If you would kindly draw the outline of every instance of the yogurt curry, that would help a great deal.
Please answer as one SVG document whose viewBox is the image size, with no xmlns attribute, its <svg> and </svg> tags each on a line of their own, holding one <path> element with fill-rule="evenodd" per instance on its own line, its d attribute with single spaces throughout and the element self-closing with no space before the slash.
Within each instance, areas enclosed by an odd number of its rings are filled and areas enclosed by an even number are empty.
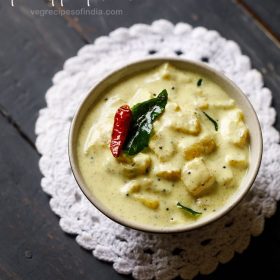
<svg viewBox="0 0 280 280">
<path fill-rule="evenodd" d="M 249 133 L 244 120 L 243 113 L 221 87 L 205 76 L 176 68 L 167 63 L 153 69 L 137 74 L 121 81 L 106 91 L 95 103 L 87 115 L 79 131 L 77 150 L 79 168 L 86 185 L 99 201 L 116 215 L 126 220 L 158 228 L 176 226 L 192 223 L 220 209 L 237 191 L 248 167 L 249 141 Z"/>
</svg>

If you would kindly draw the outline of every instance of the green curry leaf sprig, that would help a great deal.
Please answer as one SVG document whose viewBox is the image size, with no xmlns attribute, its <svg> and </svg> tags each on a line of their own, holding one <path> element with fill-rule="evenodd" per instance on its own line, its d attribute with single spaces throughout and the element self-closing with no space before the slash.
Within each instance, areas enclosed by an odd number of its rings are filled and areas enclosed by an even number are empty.
<svg viewBox="0 0 280 280">
<path fill-rule="evenodd" d="M 203 110 L 203 113 L 208 119 L 209 120 L 213 123 L 215 130 L 218 131 L 218 125 L 217 121 L 216 121 L 210 116 L 205 112 Z"/>
<path fill-rule="evenodd" d="M 183 205 L 179 202 L 177 204 L 177 208 L 183 209 L 183 210 L 189 214 L 190 214 L 195 217 L 197 217 L 201 215 L 203 213 L 199 212 L 198 212 L 190 208 Z"/>
<path fill-rule="evenodd" d="M 167 104 L 168 96 L 166 89 L 165 89 L 155 98 L 150 99 L 141 103 L 139 103 L 132 107 L 132 124 L 124 147 L 124 151 L 129 155 L 134 155 L 138 153 L 148 146 L 149 140 L 152 132 L 153 126 L 153 122 L 164 112 L 166 104 Z"/>
<path fill-rule="evenodd" d="M 153 122 L 164 112 L 166 104 L 169 96 L 165 88 L 157 97 L 148 100 L 137 104 L 130 109 L 129 105 L 124 105 L 117 109 L 116 114 L 115 114 L 111 140 L 110 147 L 113 157 L 119 157 L 122 151 L 129 155 L 134 155 L 138 153 L 148 146 L 149 141 L 153 128 Z"/>
</svg>

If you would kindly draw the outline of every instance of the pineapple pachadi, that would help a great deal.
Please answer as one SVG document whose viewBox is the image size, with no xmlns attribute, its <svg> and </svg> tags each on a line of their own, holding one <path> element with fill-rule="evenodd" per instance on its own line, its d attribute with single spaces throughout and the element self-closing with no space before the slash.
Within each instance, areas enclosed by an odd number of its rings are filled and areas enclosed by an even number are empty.
<svg viewBox="0 0 280 280">
<path fill-rule="evenodd" d="M 146 225 L 154 226 L 155 228 L 177 226 L 188 223 L 194 223 L 198 220 L 219 210 L 234 195 L 247 171 L 249 154 L 249 133 L 244 120 L 243 113 L 221 87 L 207 77 L 196 73 L 178 69 L 167 63 L 149 71 L 139 73 L 119 82 L 109 89 L 97 100 L 92 108 L 88 113 L 79 131 L 77 150 L 78 163 L 82 176 L 90 190 L 108 209 L 124 219 Z M 133 156 L 129 156 L 124 153 L 118 158 L 113 157 L 109 148 L 115 111 L 124 104 L 134 105 L 157 96 L 165 88 L 168 93 L 168 100 L 164 111 L 161 115 L 153 124 L 153 130 L 147 147 L 139 153 Z"/>
</svg>

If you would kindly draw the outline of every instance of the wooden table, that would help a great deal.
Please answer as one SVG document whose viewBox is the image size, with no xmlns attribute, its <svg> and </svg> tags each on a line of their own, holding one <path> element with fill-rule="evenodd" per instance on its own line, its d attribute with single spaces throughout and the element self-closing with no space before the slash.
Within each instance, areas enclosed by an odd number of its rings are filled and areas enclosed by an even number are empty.
<svg viewBox="0 0 280 280">
<path fill-rule="evenodd" d="M 38 110 L 45 106 L 44 94 L 51 85 L 51 77 L 62 68 L 64 60 L 74 55 L 84 45 L 120 26 L 129 26 L 137 22 L 149 23 L 160 18 L 166 18 L 173 22 L 184 21 L 196 26 L 200 25 L 217 30 L 225 37 L 235 40 L 241 47 L 243 52 L 251 58 L 253 66 L 263 73 L 265 85 L 271 89 L 274 95 L 273 105 L 280 111 L 280 52 L 279 47 L 280 5 L 278 0 L 246 0 L 242 1 L 210 0 L 118 0 L 91 1 L 92 8 L 105 9 L 122 9 L 122 16 L 37 16 L 31 14 L 30 9 L 50 9 L 46 0 L 14 0 L 14 8 L 8 0 L 0 2 L 0 30 L 1 34 L 0 49 L 0 133 L 1 137 L 0 154 L 0 183 L 1 187 L 0 196 L 1 211 L 0 216 L 0 279 L 48 280 L 53 279 L 100 279 L 131 279 L 115 272 L 111 265 L 97 260 L 87 251 L 78 246 L 73 237 L 63 233 L 59 227 L 58 218 L 51 211 L 48 204 L 49 198 L 40 188 L 41 175 L 38 166 L 39 155 L 35 147 L 34 124 L 38 115 Z M 265 278 L 278 279 L 268 275 L 280 275 L 280 208 L 272 219 L 267 220 L 264 232 L 260 237 L 252 238 L 249 248 L 241 255 L 237 254 L 228 264 L 221 265 L 211 276 L 198 276 L 197 279 L 236 279 L 241 276 L 259 279 Z M 79 9 L 86 6 L 86 0 L 64 0 L 64 7 L 60 8 L 57 0 L 55 9 Z M 275 126 L 280 129 L 279 120 Z"/>
</svg>

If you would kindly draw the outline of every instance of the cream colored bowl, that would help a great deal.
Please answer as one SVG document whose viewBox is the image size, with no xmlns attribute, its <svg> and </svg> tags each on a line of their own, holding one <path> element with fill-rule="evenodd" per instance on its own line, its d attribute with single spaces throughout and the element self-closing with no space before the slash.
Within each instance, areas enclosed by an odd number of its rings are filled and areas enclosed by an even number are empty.
<svg viewBox="0 0 280 280">
<path fill-rule="evenodd" d="M 138 61 L 125 66 L 111 73 L 97 84 L 89 93 L 79 107 L 72 122 L 69 137 L 69 156 L 72 170 L 77 182 L 81 189 L 94 206 L 111 219 L 125 226 L 144 231 L 160 233 L 172 233 L 192 230 L 210 223 L 216 220 L 224 215 L 239 203 L 249 190 L 253 184 L 258 172 L 260 166 L 262 154 L 262 135 L 260 125 L 256 114 L 252 106 L 247 98 L 235 84 L 221 73 L 211 68 L 205 64 L 182 59 L 168 58 L 155 58 Z M 207 76 L 223 88 L 230 97 L 235 100 L 237 105 L 243 112 L 245 116 L 245 120 L 250 132 L 250 151 L 248 172 L 243 179 L 241 184 L 229 201 L 214 214 L 205 218 L 201 218 L 194 223 L 174 227 L 156 228 L 146 225 L 139 224 L 135 222 L 128 221 L 118 216 L 107 208 L 106 205 L 102 204 L 94 194 L 87 188 L 77 164 L 76 146 L 79 129 L 88 111 L 92 106 L 97 97 L 105 92 L 107 88 L 117 83 L 121 79 L 141 71 L 150 69 L 166 62 L 170 62 L 176 67 L 202 74 Z"/>
</svg>

